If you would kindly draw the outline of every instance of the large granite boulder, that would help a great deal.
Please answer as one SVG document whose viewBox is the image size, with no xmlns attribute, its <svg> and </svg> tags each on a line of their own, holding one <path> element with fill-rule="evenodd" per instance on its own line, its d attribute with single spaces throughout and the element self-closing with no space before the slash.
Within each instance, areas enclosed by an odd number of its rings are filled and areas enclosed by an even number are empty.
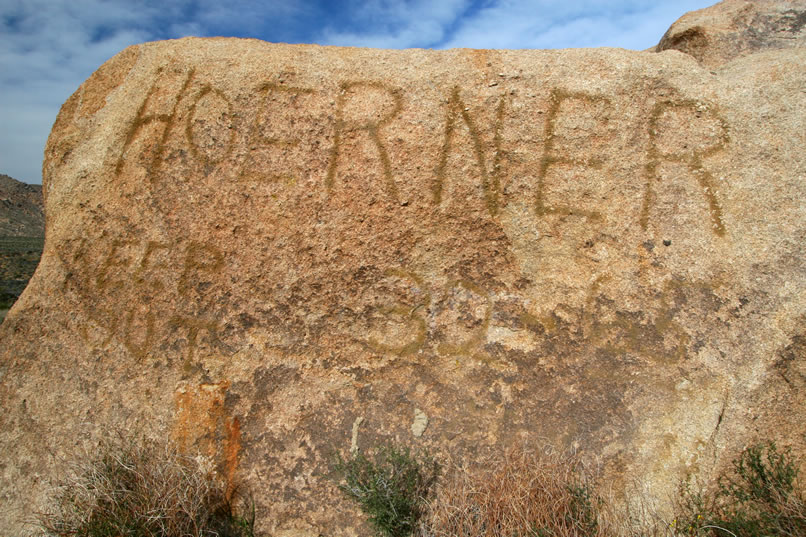
<svg viewBox="0 0 806 537">
<path fill-rule="evenodd" d="M 172 437 L 182 448 L 213 456 L 223 477 L 240 477 L 256 495 L 261 533 L 276 535 L 364 535 L 368 530 L 326 478 L 332 452 L 394 441 L 461 458 L 516 442 L 577 448 L 602 460 L 605 481 L 630 498 L 638 481 L 658 499 L 673 493 L 681 477 L 694 473 L 706 479 L 726 466 L 744 444 L 770 438 L 805 454 L 806 313 L 806 49 L 769 47 L 716 65 L 673 49 L 657 53 L 620 50 L 379 50 L 279 45 L 239 39 L 186 39 L 132 46 L 101 66 L 62 107 L 45 150 L 46 246 L 37 274 L 0 329 L 0 504 L 0 533 L 17 532 L 22 519 L 41 508 L 48 481 L 69 457 L 115 429 Z M 726 2 L 713 9 L 729 11 L 742 2 Z M 803 12 L 804 2 L 781 3 Z"/>
</svg>

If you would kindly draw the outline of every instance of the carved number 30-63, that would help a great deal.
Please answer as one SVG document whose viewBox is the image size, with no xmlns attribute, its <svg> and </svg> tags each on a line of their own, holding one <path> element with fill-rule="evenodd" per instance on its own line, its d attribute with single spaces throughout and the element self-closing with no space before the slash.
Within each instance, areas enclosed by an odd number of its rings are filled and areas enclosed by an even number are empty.
<svg viewBox="0 0 806 537">
<path fill-rule="evenodd" d="M 395 277 L 410 282 L 423 292 L 421 299 L 413 305 L 398 302 L 380 307 L 379 311 L 385 316 L 387 322 L 405 325 L 408 329 L 405 336 L 400 337 L 398 342 L 381 341 L 371 336 L 367 341 L 370 347 L 379 352 L 396 354 L 402 356 L 413 354 L 420 350 L 426 342 L 428 331 L 428 322 L 426 317 L 431 309 L 432 295 L 423 278 L 412 272 L 398 269 L 385 272 L 388 277 Z M 472 354 L 475 348 L 483 343 L 490 321 L 492 311 L 491 298 L 481 287 L 465 279 L 457 279 L 447 283 L 440 294 L 444 297 L 440 306 L 435 309 L 444 311 L 451 307 L 452 301 L 448 299 L 457 292 L 476 295 L 484 301 L 483 312 L 480 319 L 475 314 L 473 325 L 469 332 L 462 336 L 446 337 L 436 348 L 441 355 L 459 355 Z"/>
</svg>

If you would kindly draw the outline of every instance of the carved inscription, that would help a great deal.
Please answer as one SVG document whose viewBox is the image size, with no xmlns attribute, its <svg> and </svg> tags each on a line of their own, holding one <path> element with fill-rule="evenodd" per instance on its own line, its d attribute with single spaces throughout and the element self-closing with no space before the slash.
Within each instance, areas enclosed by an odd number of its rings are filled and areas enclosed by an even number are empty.
<svg viewBox="0 0 806 537">
<path fill-rule="evenodd" d="M 436 204 L 441 204 L 449 155 L 455 134 L 456 124 L 459 118 L 464 122 L 469 132 L 473 145 L 473 153 L 481 175 L 482 186 L 486 204 L 491 216 L 498 214 L 500 182 L 499 176 L 502 139 L 501 135 L 503 119 L 505 108 L 505 98 L 501 97 L 497 110 L 496 120 L 494 128 L 494 140 L 495 150 L 492 174 L 488 172 L 484 154 L 484 150 L 477 127 L 461 97 L 459 87 L 454 87 L 446 111 L 445 135 L 436 172 L 436 179 L 433 189 L 433 199 Z"/>
<path fill-rule="evenodd" d="M 131 266 L 132 262 L 133 249 L 138 245 L 137 241 L 117 239 L 113 241 L 105 260 L 98 271 L 96 278 L 96 285 L 99 291 L 104 291 L 110 288 L 119 288 L 125 286 L 125 281 L 119 278 L 121 269 Z"/>
<path fill-rule="evenodd" d="M 185 126 L 186 137 L 192 154 L 207 166 L 214 166 L 228 157 L 232 152 L 236 132 L 231 123 L 233 115 L 232 103 L 222 91 L 213 88 L 209 84 L 204 86 L 192 101 Z M 223 135 L 215 136 L 223 130 Z M 206 114 L 207 118 L 199 117 Z"/>
<path fill-rule="evenodd" d="M 170 321 L 170 326 L 180 330 L 184 330 L 187 336 L 188 353 L 186 359 L 186 365 L 191 364 L 198 345 L 198 338 L 201 332 L 206 332 L 210 339 L 210 343 L 216 347 L 223 347 L 218 335 L 219 331 L 219 323 L 214 321 L 184 316 L 173 316 Z"/>
<path fill-rule="evenodd" d="M 185 72 L 171 72 L 165 75 L 165 68 L 159 68 L 156 74 L 156 79 L 139 108 L 125 138 L 121 153 L 116 163 L 115 170 L 116 175 L 120 175 L 129 153 L 130 146 L 135 142 L 142 130 L 154 123 L 162 124 L 162 133 L 158 136 L 159 142 L 150 151 L 142 149 L 140 157 L 145 159 L 145 166 L 148 176 L 152 179 L 154 171 L 161 161 L 163 150 L 176 116 L 179 104 L 189 87 L 194 76 L 195 70 L 191 69 Z M 177 92 L 175 88 L 177 82 L 181 84 Z"/>
<path fill-rule="evenodd" d="M 399 269 L 385 272 L 387 277 L 400 279 L 419 290 L 419 299 L 413 304 L 400 302 L 379 307 L 379 312 L 384 315 L 387 323 L 400 327 L 409 328 L 410 335 L 405 336 L 395 343 L 382 342 L 378 338 L 370 337 L 366 342 L 373 349 L 379 352 L 396 354 L 402 356 L 413 354 L 423 348 L 429 335 L 429 319 L 435 326 L 433 335 L 443 340 L 437 346 L 438 353 L 445 356 L 465 355 L 472 356 L 484 343 L 489 326 L 492 313 L 492 302 L 487 292 L 475 283 L 465 279 L 460 279 L 450 282 L 436 292 L 441 298 L 436 304 L 432 299 L 432 292 L 422 277 L 410 271 Z M 466 301 L 473 297 L 481 298 L 483 312 L 470 311 L 472 307 Z M 453 325 L 462 326 L 462 330 L 446 330 L 440 325 Z"/>
<path fill-rule="evenodd" d="M 341 170 L 346 189 L 353 179 L 346 156 L 362 158 L 355 146 L 366 152 L 388 200 L 398 200 L 398 186 L 392 169 L 416 152 L 406 145 L 405 128 L 443 130 L 429 141 L 434 158 L 425 166 L 407 166 L 414 174 L 422 168 L 431 190 L 419 199 L 441 205 L 453 181 L 479 181 L 489 218 L 498 218 L 507 204 L 505 186 L 515 185 L 535 202 L 529 218 L 555 216 L 551 224 L 560 243 L 564 216 L 579 215 L 597 229 L 608 213 L 603 202 L 623 179 L 608 177 L 603 148 L 620 102 L 616 96 L 546 87 L 548 98 L 544 124 L 506 130 L 505 119 L 520 103 L 539 102 L 520 99 L 509 87 L 487 93 L 488 113 L 474 113 L 467 104 L 479 101 L 471 88 L 452 87 L 443 96 L 442 119 L 423 121 L 401 90 L 376 81 L 338 81 L 337 94 L 276 82 L 256 81 L 254 94 L 238 95 L 223 91 L 192 69 L 159 68 L 123 139 L 115 165 L 117 175 L 132 161 L 153 178 L 166 152 L 184 167 L 190 161 L 205 174 L 203 203 L 217 187 L 219 176 L 207 176 L 212 168 L 223 170 L 221 178 L 237 181 L 294 182 L 304 171 L 311 185 L 323 177 L 326 191 L 332 192 Z M 113 241 L 92 280 L 98 293 L 114 294 L 132 285 L 142 290 L 147 301 L 184 304 L 192 313 L 172 311 L 156 316 L 148 308 L 127 310 L 106 324 L 135 356 L 145 357 L 166 331 L 185 333 L 188 360 L 193 359 L 203 341 L 219 347 L 218 324 L 203 314 L 211 302 L 209 288 L 225 265 L 224 254 L 212 245 L 187 240 L 177 256 L 173 243 L 120 239 Z M 723 237 L 727 229 L 715 179 L 706 168 L 707 159 L 723 151 L 729 141 L 727 123 L 714 106 L 691 100 L 662 100 L 651 106 L 649 117 L 639 118 L 635 125 L 642 136 L 631 137 L 638 147 L 635 159 L 645 172 L 644 198 L 627 193 L 618 199 L 635 199 L 636 224 L 646 231 L 663 182 L 675 166 L 697 183 L 705 200 L 713 233 Z M 431 342 L 440 356 L 471 355 L 485 343 L 493 313 L 493 300 L 480 285 L 460 278 L 433 289 L 413 271 L 397 270 L 386 274 L 420 290 L 416 303 L 393 301 L 375 308 L 383 327 L 364 337 L 368 346 L 379 352 L 410 356 Z M 513 181 L 501 168 L 511 131 L 523 141 L 542 137 L 542 151 L 518 153 L 519 163 L 511 168 L 533 173 L 537 181 Z M 642 338 L 633 321 L 613 317 L 607 327 L 620 334 L 614 350 L 637 352 Z M 679 340 L 675 348 L 685 348 L 684 336 L 663 309 L 650 327 Z M 462 154 L 473 177 L 447 177 Z M 332 141 L 318 158 L 298 162 L 332 132 Z M 394 146 L 385 129 L 394 121 L 406 122 Z M 358 174 L 368 170 L 364 162 L 359 162 Z M 266 191 L 250 184 L 266 200 Z M 224 200 L 239 199 L 232 190 Z M 271 209 L 260 215 L 271 219 Z"/>
<path fill-rule="evenodd" d="M 422 299 L 412 306 L 400 303 L 380 307 L 380 312 L 387 318 L 389 323 L 415 327 L 411 337 L 396 344 L 385 343 L 374 337 L 369 338 L 367 342 L 369 346 L 379 352 L 386 352 L 404 356 L 415 353 L 422 348 L 426 338 L 427 326 L 425 315 L 431 303 L 431 297 L 422 278 L 415 273 L 399 269 L 386 271 L 386 276 L 399 278 L 417 287 L 422 293 Z"/>
<path fill-rule="evenodd" d="M 566 166 L 590 168 L 596 170 L 601 170 L 603 163 L 601 159 L 593 158 L 578 158 L 566 156 L 567 152 L 563 152 L 558 143 L 557 122 L 563 104 L 575 101 L 580 101 L 588 106 L 609 105 L 611 100 L 603 96 L 579 92 L 569 92 L 558 89 L 551 91 L 550 100 L 550 107 L 546 119 L 544 137 L 544 154 L 539 164 L 536 191 L 536 211 L 539 216 L 554 214 L 566 215 L 573 214 L 584 216 L 592 220 L 597 220 L 601 218 L 601 214 L 597 211 L 589 211 L 554 202 L 546 202 L 546 183 L 550 168 L 554 166 Z M 606 116 L 597 118 L 601 121 L 606 121 Z"/>
<path fill-rule="evenodd" d="M 165 286 L 162 281 L 153 277 L 149 278 L 145 276 L 146 271 L 150 271 L 155 269 L 159 272 L 170 268 L 168 264 L 155 262 L 155 258 L 159 258 L 160 254 L 167 254 L 170 250 L 171 246 L 169 244 L 155 241 L 148 241 L 146 245 L 145 251 L 139 264 L 132 275 L 133 280 L 137 286 L 150 285 L 156 290 L 164 290 Z"/>
<path fill-rule="evenodd" d="M 208 173 L 212 168 L 233 159 L 232 180 L 294 183 L 302 170 L 310 175 L 312 163 L 321 167 L 327 192 L 331 192 L 344 162 L 344 148 L 362 138 L 378 163 L 383 190 L 391 201 L 398 200 L 398 188 L 384 128 L 401 116 L 404 105 L 404 92 L 377 81 L 349 81 L 340 83 L 335 100 L 335 119 L 323 103 L 327 96 L 310 88 L 285 85 L 283 81 L 259 83 L 252 99 L 234 99 L 210 82 L 199 80 L 194 69 L 178 70 L 167 67 L 159 69 L 122 142 L 122 150 L 114 166 L 118 175 L 127 161 L 137 162 L 152 180 L 162 158 L 171 131 L 183 136 L 187 151 Z M 543 146 L 541 154 L 520 153 L 524 166 L 536 166 L 536 180 L 533 188 L 535 215 L 581 216 L 591 221 L 601 221 L 605 215 L 599 205 L 585 207 L 586 199 L 600 199 L 609 183 L 599 145 L 608 139 L 607 127 L 617 103 L 615 97 L 600 94 L 551 88 L 542 132 Z M 664 100 L 652 106 L 648 120 L 648 145 L 643 147 L 645 184 L 638 223 L 646 231 L 666 164 L 682 165 L 703 191 L 714 234 L 725 236 L 726 226 L 715 179 L 705 166 L 705 160 L 723 150 L 728 142 L 728 124 L 713 106 L 693 100 Z M 502 184 L 509 184 L 500 164 L 505 153 L 504 122 L 510 99 L 505 91 L 499 95 L 491 130 L 479 124 L 479 115 L 470 112 L 468 88 L 451 87 L 444 106 L 444 128 L 433 169 L 431 200 L 438 205 L 444 200 L 450 159 L 454 153 L 468 154 L 478 171 L 485 203 L 490 217 L 497 217 L 505 202 Z M 331 127 L 333 140 L 327 158 L 311 158 L 311 152 Z M 457 146 L 461 126 L 466 128 L 471 146 L 461 151 Z M 482 133 L 490 131 L 492 156 L 482 139 Z M 180 115 L 185 128 L 172 128 Z M 583 197 L 572 193 L 580 188 L 586 189 Z M 250 121 L 240 120 L 248 109 Z M 240 123 L 248 126 L 239 134 Z"/>
<path fill-rule="evenodd" d="M 211 245 L 192 241 L 187 246 L 183 270 L 178 283 L 178 292 L 180 296 L 186 296 L 193 287 L 199 283 L 198 275 L 205 273 L 211 274 L 216 274 L 224 265 L 224 257 L 220 250 Z"/>
<path fill-rule="evenodd" d="M 220 272 L 224 265 L 224 257 L 221 251 L 211 245 L 190 240 L 184 249 L 179 249 L 182 260 L 179 271 L 170 263 L 177 249 L 175 245 L 156 241 L 117 240 L 112 242 L 106 255 L 102 260 L 91 283 L 102 296 L 125 289 L 132 289 L 141 294 L 142 302 L 129 304 L 123 312 L 98 310 L 93 316 L 94 320 L 107 330 L 109 335 L 104 344 L 117 337 L 131 354 L 139 359 L 145 358 L 158 342 L 166 338 L 166 332 L 184 334 L 187 342 L 186 363 L 190 363 L 195 356 L 203 334 L 211 347 L 228 353 L 233 351 L 219 338 L 221 323 L 202 316 L 180 313 L 157 314 L 160 299 L 175 297 L 187 300 L 191 291 L 198 289 L 199 294 L 203 296 L 207 283 L 206 279 Z M 84 246 L 80 245 L 73 258 L 73 263 L 80 263 L 85 257 Z"/>
<path fill-rule="evenodd" d="M 687 166 L 700 185 L 708 204 L 713 231 L 719 236 L 724 236 L 726 230 L 723 218 L 722 209 L 718 199 L 715 181 L 710 172 L 704 167 L 703 159 L 722 151 L 729 140 L 727 123 L 713 108 L 691 100 L 682 101 L 662 102 L 655 105 L 651 113 L 649 126 L 650 144 L 647 163 L 645 168 L 647 179 L 640 221 L 642 228 L 647 229 L 650 211 L 655 199 L 654 184 L 660 181 L 659 167 L 662 161 L 681 163 Z M 711 132 L 692 141 L 682 136 L 679 147 L 671 146 L 662 136 L 670 131 L 661 127 L 662 120 L 682 116 L 690 122 L 697 121 L 707 124 L 709 119 L 714 126 Z"/>
<path fill-rule="evenodd" d="M 392 177 L 391 164 L 388 153 L 380 137 L 380 129 L 394 119 L 400 112 L 402 108 L 402 98 L 399 92 L 394 90 L 379 82 L 349 82 L 341 85 L 338 101 L 333 147 L 326 177 L 326 187 L 329 192 L 333 187 L 337 171 L 343 135 L 351 131 L 366 131 L 377 150 L 382 166 L 383 175 L 388 196 L 396 202 L 398 198 L 397 187 Z M 392 106 L 381 117 L 376 117 L 375 111 L 360 114 L 365 117 L 351 117 L 346 112 L 347 107 L 350 97 L 363 90 L 373 90 L 386 94 L 392 101 Z"/>
<path fill-rule="evenodd" d="M 263 103 L 250 128 L 249 135 L 250 153 L 243 165 L 239 174 L 239 179 L 243 181 L 256 180 L 265 180 L 275 182 L 283 181 L 289 183 L 297 181 L 297 175 L 286 170 L 280 171 L 275 169 L 265 170 L 259 165 L 263 157 L 270 160 L 276 160 L 289 150 L 299 148 L 300 140 L 294 133 L 282 132 L 275 118 L 270 116 L 269 112 L 273 106 L 273 99 L 280 97 L 282 105 L 296 108 L 301 106 L 301 101 L 311 105 L 307 100 L 315 93 L 312 89 L 286 86 L 281 84 L 267 83 L 259 88 L 258 93 L 263 99 Z M 266 151 L 265 156 L 257 154 L 262 151 Z M 294 154 L 299 158 L 303 155 Z"/>
<path fill-rule="evenodd" d="M 471 281 L 464 279 L 460 279 L 449 283 L 446 287 L 447 304 L 459 309 L 457 305 L 467 301 L 463 310 L 457 316 L 455 324 L 464 325 L 466 331 L 470 331 L 463 339 L 447 340 L 438 346 L 439 353 L 445 355 L 470 355 L 484 343 L 489 328 L 492 311 L 491 299 L 485 290 Z M 473 295 L 481 298 L 481 312 L 471 311 L 470 301 Z"/>
<path fill-rule="evenodd" d="M 144 359 L 155 342 L 155 315 L 148 307 L 138 308 L 134 306 L 125 313 L 123 324 L 121 328 L 124 345 L 133 355 L 139 359 Z M 135 336 L 135 328 L 139 327 L 142 334 L 140 342 L 136 341 Z"/>
<path fill-rule="evenodd" d="M 685 328 L 675 318 L 674 295 L 685 290 L 692 290 L 704 285 L 671 280 L 657 295 L 647 296 L 647 302 L 653 307 L 641 312 L 632 312 L 621 309 L 608 298 L 607 287 L 614 284 L 612 275 L 604 275 L 596 279 L 588 289 L 585 307 L 573 308 L 558 303 L 554 313 L 538 317 L 516 306 L 513 315 L 504 313 L 511 305 L 496 313 L 495 299 L 482 287 L 466 279 L 458 279 L 433 289 L 418 275 L 408 270 L 394 270 L 386 272 L 386 277 L 399 279 L 418 291 L 419 300 L 397 302 L 377 309 L 395 329 L 387 331 L 388 339 L 370 337 L 366 342 L 375 352 L 406 356 L 430 348 L 442 357 L 467 356 L 490 364 L 490 356 L 483 350 L 493 325 L 515 330 L 524 325 L 550 338 L 556 337 L 560 329 L 557 319 L 573 319 L 571 332 L 582 337 L 591 348 L 604 350 L 614 354 L 639 356 L 652 362 L 675 363 L 685 359 L 691 338 Z"/>
</svg>

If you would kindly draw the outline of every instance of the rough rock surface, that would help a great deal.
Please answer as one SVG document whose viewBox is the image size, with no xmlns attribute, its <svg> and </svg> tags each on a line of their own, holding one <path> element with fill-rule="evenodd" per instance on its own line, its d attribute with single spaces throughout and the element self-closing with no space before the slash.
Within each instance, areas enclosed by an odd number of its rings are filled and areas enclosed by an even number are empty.
<svg viewBox="0 0 806 537">
<path fill-rule="evenodd" d="M 806 47 L 806 4 L 801 0 L 726 0 L 714 6 L 688 13 L 671 26 L 656 48 L 658 52 L 671 49 L 678 50 L 693 56 L 704 66 L 714 68 L 736 59 L 768 49 Z"/>
<path fill-rule="evenodd" d="M 638 477 L 660 499 L 690 472 L 708 479 L 747 443 L 770 437 L 805 453 L 806 327 L 806 49 L 772 48 L 706 67 L 675 49 L 657 53 L 619 50 L 513 51 L 496 50 L 398 51 L 275 45 L 253 40 L 185 39 L 130 47 L 105 64 L 63 105 L 44 153 L 47 242 L 37 274 L 0 329 L 0 520 L 0 532 L 11 533 L 37 508 L 61 460 L 115 427 L 173 437 L 182 447 L 215 457 L 224 476 L 240 476 L 256 494 L 261 533 L 276 535 L 366 535 L 367 529 L 326 478 L 331 453 L 393 440 L 460 457 L 522 441 L 578 448 L 602 460 L 605 477 L 617 491 L 628 491 Z M 714 9 L 732 13 L 738 3 L 729 1 Z"/>
</svg>

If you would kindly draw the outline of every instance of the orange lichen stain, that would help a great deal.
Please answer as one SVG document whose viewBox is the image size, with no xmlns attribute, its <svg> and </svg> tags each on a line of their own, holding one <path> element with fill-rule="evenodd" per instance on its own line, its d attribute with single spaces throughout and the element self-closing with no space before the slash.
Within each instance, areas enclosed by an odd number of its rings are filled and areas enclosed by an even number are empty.
<svg viewBox="0 0 806 537">
<path fill-rule="evenodd" d="M 241 437 L 240 422 L 237 417 L 234 417 L 227 422 L 227 437 L 225 447 L 225 477 L 227 485 L 226 497 L 229 501 L 235 492 L 235 474 L 237 469 L 241 444 Z"/>
<path fill-rule="evenodd" d="M 176 414 L 173 436 L 180 450 L 184 452 L 196 451 L 209 457 L 215 462 L 227 484 L 227 492 L 230 496 L 234 491 L 234 478 L 238 467 L 241 442 L 240 422 L 225 405 L 226 394 L 231 382 L 225 380 L 218 383 L 203 383 L 196 386 L 183 385 L 178 388 L 175 395 Z"/>
<path fill-rule="evenodd" d="M 215 434 L 220 421 L 226 417 L 226 412 L 224 408 L 224 398 L 230 382 L 223 381 L 216 384 L 201 384 L 194 389 L 188 386 L 183 386 L 178 389 L 175 395 L 176 413 L 176 423 L 174 427 L 174 435 L 181 451 L 187 451 L 194 444 L 202 444 L 206 449 L 199 450 L 210 456 L 215 456 Z"/>
</svg>

